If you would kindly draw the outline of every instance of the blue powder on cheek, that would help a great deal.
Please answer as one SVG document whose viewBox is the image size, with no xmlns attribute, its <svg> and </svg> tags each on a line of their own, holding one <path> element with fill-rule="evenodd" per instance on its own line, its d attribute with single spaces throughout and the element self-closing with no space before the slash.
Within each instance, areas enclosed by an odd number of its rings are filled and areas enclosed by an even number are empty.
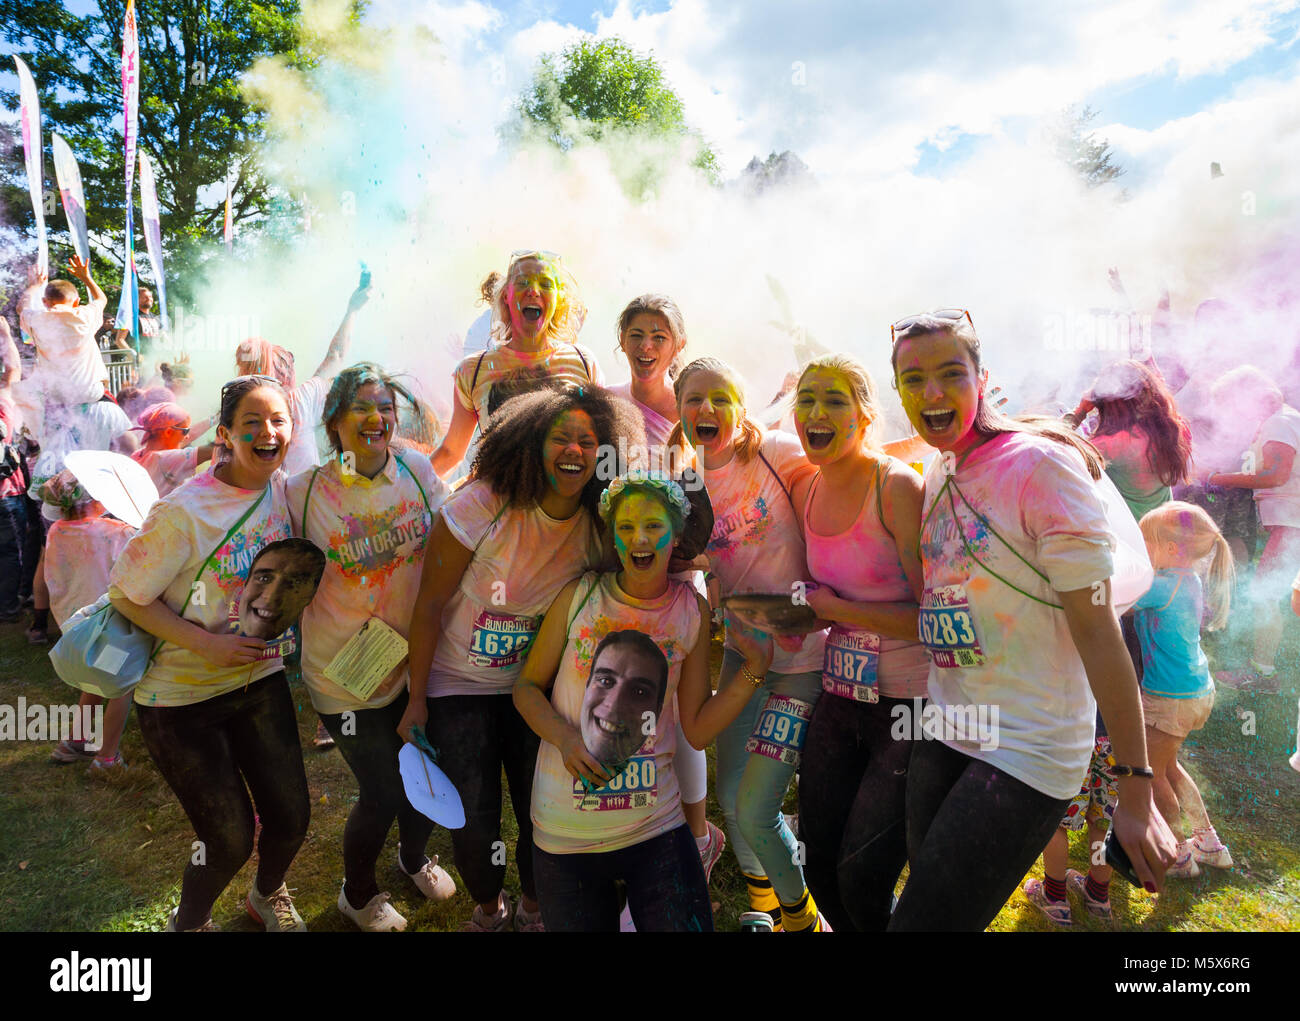
<svg viewBox="0 0 1300 1021">
<path fill-rule="evenodd" d="M 627 553 L 627 546 L 623 539 L 617 535 L 614 538 L 616 549 L 619 553 Z"/>
<path fill-rule="evenodd" d="M 254 437 L 250 434 L 244 434 L 242 437 L 242 442 L 249 443 L 253 442 Z"/>
<path fill-rule="evenodd" d="M 671 533 L 665 533 L 656 543 L 654 549 L 658 551 L 663 549 L 672 542 L 673 537 Z"/>
</svg>

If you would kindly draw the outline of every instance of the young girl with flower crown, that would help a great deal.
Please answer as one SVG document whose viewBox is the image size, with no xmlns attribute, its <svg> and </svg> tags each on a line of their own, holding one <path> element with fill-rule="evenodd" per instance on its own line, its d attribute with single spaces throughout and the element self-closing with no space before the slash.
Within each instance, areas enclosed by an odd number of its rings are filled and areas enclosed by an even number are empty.
<svg viewBox="0 0 1300 1021">
<path fill-rule="evenodd" d="M 710 700 L 708 605 L 689 582 L 670 577 L 669 564 L 695 509 L 681 485 L 661 472 L 637 472 L 615 479 L 601 497 L 600 514 L 612 534 L 621 570 L 588 574 L 564 586 L 548 610 L 513 692 L 519 712 L 541 739 L 532 799 L 533 836 L 539 899 L 548 931 L 618 931 L 617 880 L 626 883 L 628 905 L 638 931 L 713 931 L 707 885 L 696 845 L 684 816 L 673 760 L 677 738 L 674 700 L 693 707 Z M 682 725 L 688 739 L 701 748 L 710 736 L 684 707 Z M 727 694 L 741 694 L 735 710 L 748 698 L 748 685 L 733 681 Z"/>
<path fill-rule="evenodd" d="M 547 609 L 565 584 L 599 564 L 603 553 L 597 504 L 604 484 L 595 476 L 599 451 L 644 444 L 644 434 L 632 409 L 600 388 L 557 382 L 507 401 L 489 420 L 469 482 L 448 498 L 432 531 L 411 616 L 409 702 L 397 728 L 402 739 L 411 741 L 411 726 L 426 726 L 440 765 L 455 786 L 465 806 L 467 824 L 451 833 L 456 866 L 477 906 L 466 928 L 472 931 L 504 931 L 510 920 L 510 902 L 502 887 L 506 868 L 495 847 L 501 838 L 501 774 L 505 769 L 519 831 L 515 854 L 522 894 L 514 922 L 516 931 L 540 930 L 529 808 L 538 740 L 511 701 L 511 691 Z"/>
</svg>

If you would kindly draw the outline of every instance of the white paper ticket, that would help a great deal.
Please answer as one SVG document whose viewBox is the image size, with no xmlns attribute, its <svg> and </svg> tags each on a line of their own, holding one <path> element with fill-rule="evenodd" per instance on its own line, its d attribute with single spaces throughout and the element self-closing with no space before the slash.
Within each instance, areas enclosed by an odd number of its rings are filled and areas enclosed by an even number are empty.
<svg viewBox="0 0 1300 1021">
<path fill-rule="evenodd" d="M 324 670 L 324 678 L 342 687 L 363 701 L 367 701 L 379 686 L 408 654 L 408 641 L 378 617 L 372 617 L 339 651 Z"/>
</svg>

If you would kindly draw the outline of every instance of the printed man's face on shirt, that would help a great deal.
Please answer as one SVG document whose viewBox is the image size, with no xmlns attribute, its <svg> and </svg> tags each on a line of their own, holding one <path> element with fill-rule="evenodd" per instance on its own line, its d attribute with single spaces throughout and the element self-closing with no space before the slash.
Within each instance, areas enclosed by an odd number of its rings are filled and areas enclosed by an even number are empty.
<svg viewBox="0 0 1300 1021">
<path fill-rule="evenodd" d="M 301 551 L 284 549 L 271 551 L 260 556 L 253 565 L 241 596 L 239 615 L 241 632 L 247 636 L 270 640 L 284 633 L 299 617 L 316 592 L 320 576 L 318 558 Z"/>
<path fill-rule="evenodd" d="M 658 660 L 647 649 L 630 643 L 616 643 L 603 647 L 593 662 L 580 714 L 580 729 L 586 749 L 602 763 L 612 765 L 624 762 L 654 733 L 658 715 L 662 708 L 667 684 L 667 664 L 662 652 L 656 649 Z"/>
</svg>

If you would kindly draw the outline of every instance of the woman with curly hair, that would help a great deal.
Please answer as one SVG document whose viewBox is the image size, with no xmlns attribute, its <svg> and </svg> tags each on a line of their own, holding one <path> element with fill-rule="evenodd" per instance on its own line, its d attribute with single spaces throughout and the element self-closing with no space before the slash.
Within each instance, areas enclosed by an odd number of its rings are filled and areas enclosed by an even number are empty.
<svg viewBox="0 0 1300 1021">
<path fill-rule="evenodd" d="M 510 694 L 544 613 L 565 584 L 601 563 L 601 526 L 597 511 L 603 483 L 595 477 L 599 451 L 644 445 L 644 432 L 635 410 L 599 387 L 554 383 L 510 400 L 489 419 L 469 481 L 444 504 L 429 541 L 411 619 L 409 703 L 397 729 L 403 740 L 411 740 L 411 726 L 424 726 L 464 804 L 467 824 L 452 833 L 454 861 L 477 905 L 467 931 L 504 931 L 510 919 L 510 904 L 502 888 L 506 865 L 493 847 L 500 840 L 501 772 L 506 771 L 519 832 L 515 853 L 523 896 L 514 922 L 516 931 L 540 931 L 529 808 L 539 740 L 515 709 Z"/>
<path fill-rule="evenodd" d="M 1163 378 L 1146 365 L 1133 360 L 1123 360 L 1106 368 L 1087 391 L 1072 416 L 1077 420 L 1095 410 L 1095 425 L 1087 436 L 1106 460 L 1106 470 L 1136 520 L 1171 499 L 1171 487 L 1188 480 L 1192 449 L 1190 428 L 1177 409 Z"/>
<path fill-rule="evenodd" d="M 488 350 L 465 357 L 453 373 L 453 416 L 442 443 L 433 456 L 434 469 L 440 477 L 446 477 L 464 458 L 476 426 L 481 424 L 509 398 L 535 388 L 542 381 L 553 378 L 583 384 L 603 384 L 603 377 L 592 353 L 576 343 L 586 313 L 573 278 L 556 253 L 530 250 L 514 252 L 504 277 L 494 274 L 484 282 L 484 294 L 493 308 L 492 346 Z"/>
</svg>

